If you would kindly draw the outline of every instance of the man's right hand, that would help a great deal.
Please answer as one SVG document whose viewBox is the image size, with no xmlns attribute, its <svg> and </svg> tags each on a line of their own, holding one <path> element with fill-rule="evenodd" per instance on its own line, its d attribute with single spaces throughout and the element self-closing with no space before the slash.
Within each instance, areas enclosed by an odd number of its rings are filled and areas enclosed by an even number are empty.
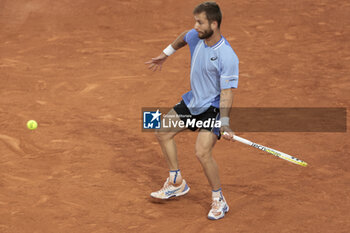
<svg viewBox="0 0 350 233">
<path fill-rule="evenodd" d="M 221 134 L 224 139 L 231 141 L 236 141 L 233 138 L 233 137 L 235 134 L 230 128 L 229 126 L 221 126 L 220 131 Z"/>
<path fill-rule="evenodd" d="M 144 63 L 146 64 L 150 64 L 148 68 L 154 72 L 159 69 L 160 72 L 161 70 L 163 62 L 164 63 L 168 56 L 166 55 L 162 52 L 158 57 L 154 58 L 153 58 L 149 61 Z"/>
</svg>

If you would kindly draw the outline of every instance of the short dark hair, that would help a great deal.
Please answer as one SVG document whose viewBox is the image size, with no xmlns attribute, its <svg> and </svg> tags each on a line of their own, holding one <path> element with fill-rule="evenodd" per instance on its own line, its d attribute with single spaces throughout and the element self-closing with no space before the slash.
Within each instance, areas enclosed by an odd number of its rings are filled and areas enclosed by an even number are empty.
<svg viewBox="0 0 350 233">
<path fill-rule="evenodd" d="M 210 23 L 214 21 L 217 21 L 218 25 L 218 28 L 220 28 L 222 18 L 222 14 L 220 9 L 217 3 L 215 2 L 204 2 L 195 7 L 193 14 L 201 14 L 199 13 L 205 12 L 206 14 L 206 16 L 209 22 Z"/>
</svg>

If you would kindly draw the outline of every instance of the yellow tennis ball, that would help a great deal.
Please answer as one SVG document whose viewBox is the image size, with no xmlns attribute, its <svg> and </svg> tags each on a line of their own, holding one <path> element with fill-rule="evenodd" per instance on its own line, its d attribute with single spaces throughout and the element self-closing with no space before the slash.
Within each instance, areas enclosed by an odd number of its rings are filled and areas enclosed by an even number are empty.
<svg viewBox="0 0 350 233">
<path fill-rule="evenodd" d="M 36 121 L 34 120 L 29 120 L 27 123 L 27 125 L 28 129 L 33 130 L 35 130 L 36 129 L 38 125 Z"/>
</svg>

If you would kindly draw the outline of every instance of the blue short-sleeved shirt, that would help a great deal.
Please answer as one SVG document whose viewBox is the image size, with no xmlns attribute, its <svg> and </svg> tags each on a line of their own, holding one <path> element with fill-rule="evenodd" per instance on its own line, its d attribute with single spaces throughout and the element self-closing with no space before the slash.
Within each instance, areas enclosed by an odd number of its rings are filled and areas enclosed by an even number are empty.
<svg viewBox="0 0 350 233">
<path fill-rule="evenodd" d="M 211 105 L 215 107 L 219 108 L 221 90 L 231 88 L 237 88 L 238 84 L 238 75 L 239 71 L 238 66 L 239 61 L 234 51 L 231 47 L 227 40 L 223 37 L 215 45 L 210 47 L 206 45 L 204 41 L 199 38 L 196 30 L 192 29 L 186 34 L 184 38 L 190 48 L 191 56 L 191 72 L 190 76 L 191 84 L 191 90 L 183 95 L 182 98 L 192 114 L 197 115 L 206 111 Z"/>
</svg>

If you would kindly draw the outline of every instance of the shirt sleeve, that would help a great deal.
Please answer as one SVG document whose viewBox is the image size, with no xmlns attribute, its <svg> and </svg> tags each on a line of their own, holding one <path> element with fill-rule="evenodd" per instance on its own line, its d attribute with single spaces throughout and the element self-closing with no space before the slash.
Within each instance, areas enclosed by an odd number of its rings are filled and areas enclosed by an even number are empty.
<svg viewBox="0 0 350 233">
<path fill-rule="evenodd" d="M 185 36 L 184 39 L 189 46 L 191 52 L 191 56 L 192 55 L 195 48 L 197 44 L 200 40 L 199 36 L 198 38 L 198 33 L 195 29 L 191 29 L 193 30 L 188 31 Z"/>
<path fill-rule="evenodd" d="M 221 90 L 226 89 L 232 88 L 236 88 L 238 87 L 239 67 L 239 61 L 237 57 L 234 53 L 233 50 L 232 52 L 224 54 L 224 55 L 221 60 L 220 79 L 220 86 Z"/>
</svg>

